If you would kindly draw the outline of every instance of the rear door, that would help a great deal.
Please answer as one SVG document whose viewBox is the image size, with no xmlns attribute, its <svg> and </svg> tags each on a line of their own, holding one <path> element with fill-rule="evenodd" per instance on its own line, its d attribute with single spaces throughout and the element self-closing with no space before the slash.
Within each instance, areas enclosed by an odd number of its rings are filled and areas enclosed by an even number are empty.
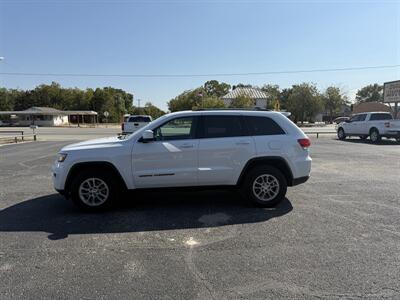
<svg viewBox="0 0 400 300">
<path fill-rule="evenodd" d="M 201 119 L 199 137 L 199 146 L 198 150 L 199 160 L 199 164 L 198 181 L 199 185 L 231 185 L 236 183 L 241 171 L 248 160 L 254 156 L 255 152 L 255 147 L 253 138 L 248 135 L 247 128 L 241 115 L 233 113 L 229 115 L 223 114 L 214 114 L 204 115 Z"/>
<path fill-rule="evenodd" d="M 378 128 L 379 130 L 383 129 L 387 129 L 385 127 L 385 123 L 387 123 L 393 120 L 393 118 L 391 114 L 382 112 L 383 113 L 372 113 L 370 116 L 369 122 L 367 132 L 373 126 Z M 369 134 L 369 132 L 366 133 Z"/>
<path fill-rule="evenodd" d="M 246 123 L 250 133 L 254 139 L 256 148 L 257 156 L 279 156 L 277 157 L 285 156 L 284 146 L 289 144 L 288 136 L 287 136 L 285 131 L 272 119 L 266 116 L 244 116 Z"/>
</svg>

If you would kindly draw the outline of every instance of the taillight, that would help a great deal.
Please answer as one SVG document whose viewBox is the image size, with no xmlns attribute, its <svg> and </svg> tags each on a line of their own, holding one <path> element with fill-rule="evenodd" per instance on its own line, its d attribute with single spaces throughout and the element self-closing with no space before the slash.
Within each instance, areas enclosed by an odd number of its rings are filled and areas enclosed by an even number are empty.
<svg viewBox="0 0 400 300">
<path fill-rule="evenodd" d="M 390 127 L 390 122 L 385 122 L 384 125 L 387 129 L 388 128 Z"/>
<path fill-rule="evenodd" d="M 310 139 L 306 138 L 301 138 L 303 139 L 298 139 L 298 142 L 300 146 L 304 149 L 306 149 L 311 146 L 311 142 Z"/>
</svg>

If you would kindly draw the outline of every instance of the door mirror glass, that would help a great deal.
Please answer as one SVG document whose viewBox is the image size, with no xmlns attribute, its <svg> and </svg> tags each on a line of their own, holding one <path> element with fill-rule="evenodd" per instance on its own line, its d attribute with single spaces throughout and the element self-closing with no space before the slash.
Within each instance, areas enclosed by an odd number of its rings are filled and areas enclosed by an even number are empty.
<svg viewBox="0 0 400 300">
<path fill-rule="evenodd" d="M 147 142 L 154 141 L 154 134 L 152 130 L 145 130 L 142 135 L 141 141 L 143 142 Z"/>
</svg>

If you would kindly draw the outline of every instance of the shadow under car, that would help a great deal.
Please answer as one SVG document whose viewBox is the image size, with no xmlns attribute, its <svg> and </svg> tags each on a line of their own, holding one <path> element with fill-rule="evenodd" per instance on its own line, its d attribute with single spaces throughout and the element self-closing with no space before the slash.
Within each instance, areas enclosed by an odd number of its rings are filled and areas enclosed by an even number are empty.
<svg viewBox="0 0 400 300">
<path fill-rule="evenodd" d="M 48 195 L 24 201 L 4 209 L 0 211 L 0 232 L 49 232 L 48 238 L 54 240 L 65 238 L 72 234 L 113 233 L 135 232 L 169 230 L 223 226 L 237 224 L 263 222 L 289 213 L 293 208 L 290 201 L 286 198 L 274 208 L 259 208 L 245 202 L 236 194 L 230 191 L 198 191 L 196 192 L 159 192 L 137 193 L 126 198 L 135 198 L 125 200 L 112 210 L 95 214 L 82 212 L 73 206 L 73 204 L 57 194 Z"/>
</svg>

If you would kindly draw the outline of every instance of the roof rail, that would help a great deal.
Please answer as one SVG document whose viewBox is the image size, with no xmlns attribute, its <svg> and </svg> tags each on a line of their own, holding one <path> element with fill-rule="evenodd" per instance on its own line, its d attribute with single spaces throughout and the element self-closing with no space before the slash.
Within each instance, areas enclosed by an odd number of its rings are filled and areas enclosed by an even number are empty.
<svg viewBox="0 0 400 300">
<path fill-rule="evenodd" d="M 192 109 L 192 111 L 214 111 L 235 110 L 252 111 L 272 111 L 269 109 L 265 109 L 257 107 L 253 108 L 204 108 Z"/>
</svg>

